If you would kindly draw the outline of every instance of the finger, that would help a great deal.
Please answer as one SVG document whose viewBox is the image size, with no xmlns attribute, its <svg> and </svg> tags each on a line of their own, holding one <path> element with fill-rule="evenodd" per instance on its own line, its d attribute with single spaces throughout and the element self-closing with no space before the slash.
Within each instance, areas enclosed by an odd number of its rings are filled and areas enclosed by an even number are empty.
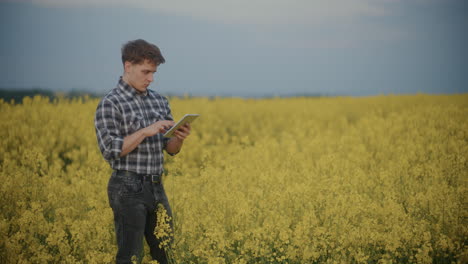
<svg viewBox="0 0 468 264">
<path fill-rule="evenodd" d="M 173 126 L 175 124 L 174 121 L 173 121 L 167 120 L 169 121 L 165 121 L 165 124 L 171 126 Z"/>
<path fill-rule="evenodd" d="M 175 123 L 173 121 L 169 120 L 168 121 L 164 121 L 164 124 L 165 126 L 170 128 L 170 127 L 174 126 Z"/>
<path fill-rule="evenodd" d="M 180 136 L 185 137 L 189 134 L 188 133 L 178 130 L 174 132 L 176 133 L 175 134 Z"/>
<path fill-rule="evenodd" d="M 177 136 L 176 137 L 182 140 L 184 140 L 188 135 L 188 134 L 181 132 L 178 130 L 173 133 Z"/>
<path fill-rule="evenodd" d="M 175 137 L 180 140 L 185 140 L 185 137 L 175 134 Z"/>
<path fill-rule="evenodd" d="M 190 134 L 185 132 L 179 131 L 178 130 L 177 135 L 180 135 L 178 136 L 183 137 L 184 139 Z"/>
<path fill-rule="evenodd" d="M 180 131 L 180 132 L 189 134 L 190 133 L 190 129 L 184 128 L 186 127 L 182 127 L 180 128 L 176 131 Z"/>
</svg>

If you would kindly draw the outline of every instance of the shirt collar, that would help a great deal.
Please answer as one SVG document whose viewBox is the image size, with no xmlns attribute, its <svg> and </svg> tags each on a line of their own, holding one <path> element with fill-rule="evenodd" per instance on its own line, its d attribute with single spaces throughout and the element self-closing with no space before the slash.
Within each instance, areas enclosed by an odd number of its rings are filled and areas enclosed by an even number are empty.
<svg viewBox="0 0 468 264">
<path fill-rule="evenodd" d="M 118 84 L 119 88 L 128 93 L 132 96 L 147 96 L 148 94 L 148 90 L 142 93 L 137 91 L 136 89 L 132 87 L 127 83 L 124 81 L 122 76 L 120 76 Z"/>
</svg>

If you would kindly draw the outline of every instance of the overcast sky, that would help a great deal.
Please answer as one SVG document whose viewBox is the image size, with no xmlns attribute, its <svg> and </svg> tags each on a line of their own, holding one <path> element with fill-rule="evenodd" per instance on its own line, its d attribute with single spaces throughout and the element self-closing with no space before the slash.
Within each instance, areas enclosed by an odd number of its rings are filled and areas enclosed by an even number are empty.
<svg viewBox="0 0 468 264">
<path fill-rule="evenodd" d="M 129 40 L 142 38 L 159 46 L 167 62 L 159 68 L 151 88 L 166 94 L 257 96 L 308 94 L 337 95 L 360 95 L 434 93 L 468 93 L 468 0 L 237 0 L 233 1 L 217 0 L 115 0 L 36 0 L 10 1 L 0 0 L 0 74 L 0 88 L 40 88 L 58 90 L 76 89 L 104 93 L 115 87 L 122 70 L 120 51 L 122 44 Z"/>
</svg>

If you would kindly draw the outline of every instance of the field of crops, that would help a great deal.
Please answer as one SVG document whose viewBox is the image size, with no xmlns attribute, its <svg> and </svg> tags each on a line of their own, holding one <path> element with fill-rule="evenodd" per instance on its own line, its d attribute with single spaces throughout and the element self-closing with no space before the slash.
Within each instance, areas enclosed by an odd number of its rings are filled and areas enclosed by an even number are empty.
<svg viewBox="0 0 468 264">
<path fill-rule="evenodd" d="M 413 95 L 401 96 L 265 99 L 209 98 L 171 98 L 170 103 L 176 120 L 186 113 L 198 113 L 202 116 L 192 125 L 193 130 L 181 153 L 173 157 L 166 156 L 165 186 L 174 213 L 175 235 L 173 253 L 177 263 L 463 263 L 468 263 L 468 94 L 446 96 Z M 44 98 L 37 97 L 16 105 L 0 101 L 0 263 L 112 263 L 116 249 L 112 213 L 107 200 L 106 188 L 111 170 L 98 151 L 93 121 L 98 100 L 85 98 L 50 102 Z M 148 253 L 143 262 L 149 263 Z"/>
</svg>

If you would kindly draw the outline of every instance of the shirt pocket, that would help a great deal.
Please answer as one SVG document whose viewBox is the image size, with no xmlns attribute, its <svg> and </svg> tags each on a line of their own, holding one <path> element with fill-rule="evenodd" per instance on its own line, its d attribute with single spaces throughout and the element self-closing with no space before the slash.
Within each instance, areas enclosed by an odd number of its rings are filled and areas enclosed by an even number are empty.
<svg viewBox="0 0 468 264">
<path fill-rule="evenodd" d="M 149 114 L 150 118 L 152 124 L 153 123 L 158 122 L 156 121 L 166 120 L 165 115 L 164 113 L 152 110 L 152 112 L 151 110 Z"/>
<path fill-rule="evenodd" d="M 122 130 L 122 134 L 126 136 L 132 134 L 137 131 L 144 127 L 143 123 L 143 119 L 140 115 L 134 114 L 130 114 L 125 116 L 124 117 L 121 128 Z"/>
</svg>

